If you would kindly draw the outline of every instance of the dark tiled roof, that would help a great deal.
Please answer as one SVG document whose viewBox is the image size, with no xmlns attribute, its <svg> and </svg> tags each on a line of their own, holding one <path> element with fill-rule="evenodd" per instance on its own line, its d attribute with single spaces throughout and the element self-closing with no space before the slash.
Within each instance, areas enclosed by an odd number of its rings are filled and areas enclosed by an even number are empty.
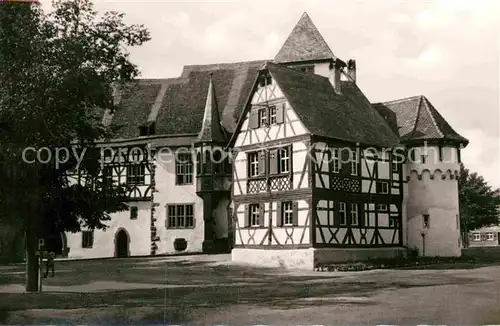
<svg viewBox="0 0 500 326">
<path fill-rule="evenodd" d="M 135 83 L 126 86 L 121 95 L 119 107 L 116 111 L 112 119 L 112 125 L 119 128 L 116 134 L 117 138 L 124 138 L 139 137 L 139 125 L 146 123 L 152 106 L 160 89 L 160 84 L 149 84 Z"/>
<path fill-rule="evenodd" d="M 373 104 L 373 107 L 378 110 L 394 130 L 398 130 L 401 141 L 418 140 L 447 140 L 468 143 L 468 140 L 457 133 L 446 121 L 432 105 L 425 96 L 416 96 L 388 102 Z"/>
<path fill-rule="evenodd" d="M 220 64 L 185 66 L 182 75 L 178 78 L 156 79 L 140 79 L 124 88 L 120 93 L 120 103 L 109 124 L 113 127 L 120 127 L 114 138 L 123 139 L 139 137 L 139 126 L 144 125 L 153 117 L 156 122 L 156 135 L 191 134 L 198 134 L 201 130 L 210 76 L 212 72 L 213 83 L 217 93 L 218 106 L 221 124 L 227 132 L 232 133 L 236 125 L 244 104 L 253 86 L 254 81 L 259 69 L 265 61 L 251 61 L 247 62 Z M 163 86 L 165 94 L 160 102 L 155 102 Z M 157 113 L 153 108 L 159 104 Z"/>
<path fill-rule="evenodd" d="M 373 108 L 368 100 L 355 84 L 351 82 L 341 82 L 342 95 L 336 94 L 328 79 L 318 75 L 304 73 L 272 63 L 267 63 L 267 67 L 295 111 L 308 130 L 315 135 L 376 146 L 389 147 L 397 145 L 399 141 L 397 136 L 378 112 Z"/>
<path fill-rule="evenodd" d="M 313 60 L 331 59 L 335 59 L 336 57 L 333 53 L 316 27 L 308 15 L 304 13 L 298 22 L 274 59 L 275 63 L 293 62 Z"/>
</svg>

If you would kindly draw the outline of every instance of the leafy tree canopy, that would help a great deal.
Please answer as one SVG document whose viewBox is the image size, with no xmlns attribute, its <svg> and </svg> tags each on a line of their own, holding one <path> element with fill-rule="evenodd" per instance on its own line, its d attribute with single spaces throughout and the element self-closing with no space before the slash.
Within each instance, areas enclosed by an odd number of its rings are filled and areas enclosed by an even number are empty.
<svg viewBox="0 0 500 326">
<path fill-rule="evenodd" d="M 493 190 L 481 176 L 476 173 L 471 173 L 462 163 L 458 180 L 459 190 L 459 198 L 461 222 L 461 229 L 464 231 L 469 231 L 483 227 L 498 224 L 500 221 L 500 189 Z"/>
<path fill-rule="evenodd" d="M 123 21 L 124 14 L 110 11 L 99 17 L 90 0 L 54 0 L 51 13 L 44 13 L 39 5 L 16 2 L 0 2 L 0 178 L 0 193 L 1 219 L 18 225 L 26 231 L 28 240 L 28 261 L 33 253 L 36 236 L 52 230 L 78 231 L 81 227 L 104 228 L 110 213 L 124 209 L 125 190 L 121 185 L 107 186 L 100 181 L 99 154 L 96 141 L 109 138 L 112 134 L 101 123 L 103 109 L 115 110 L 112 94 L 112 83 L 126 84 L 138 76 L 137 67 L 130 62 L 128 48 L 141 45 L 150 39 L 148 31 L 141 25 L 126 25 Z M 77 161 L 71 150 L 74 146 L 85 152 L 79 171 L 86 176 L 84 183 L 68 183 L 67 173 L 75 169 Z M 57 165 L 55 155 L 57 147 L 70 149 L 68 162 Z M 39 153 L 43 163 L 35 159 L 37 151 L 42 148 L 49 149 Z M 27 155 L 26 148 L 36 149 Z M 49 160 L 48 151 L 53 155 Z"/>
</svg>

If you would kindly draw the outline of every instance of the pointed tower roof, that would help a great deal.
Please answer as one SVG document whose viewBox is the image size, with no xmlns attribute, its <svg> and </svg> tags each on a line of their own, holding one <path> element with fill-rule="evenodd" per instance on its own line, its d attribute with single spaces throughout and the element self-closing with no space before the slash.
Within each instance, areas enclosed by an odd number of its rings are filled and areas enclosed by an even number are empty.
<svg viewBox="0 0 500 326">
<path fill-rule="evenodd" d="M 210 78 L 206 102 L 205 106 L 203 122 L 202 123 L 202 127 L 198 135 L 198 142 L 216 142 L 225 143 L 225 134 L 220 123 L 217 101 L 214 87 L 212 78 L 212 74 L 210 74 Z"/>
<path fill-rule="evenodd" d="M 331 59 L 336 59 L 336 57 L 333 53 L 316 27 L 307 13 L 305 11 L 274 59 L 274 62 L 279 63 L 305 61 Z"/>
<path fill-rule="evenodd" d="M 436 140 L 449 141 L 463 143 L 465 147 L 469 141 L 455 131 L 434 107 L 428 99 L 421 95 L 392 101 L 372 104 L 386 120 L 391 125 L 392 129 L 398 132 L 400 137 L 401 141 L 413 141 Z"/>
</svg>

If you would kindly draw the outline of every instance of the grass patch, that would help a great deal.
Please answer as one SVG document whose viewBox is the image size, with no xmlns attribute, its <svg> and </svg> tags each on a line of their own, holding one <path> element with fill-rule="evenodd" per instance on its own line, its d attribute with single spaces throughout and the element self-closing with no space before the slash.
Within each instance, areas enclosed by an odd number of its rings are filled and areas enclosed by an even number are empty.
<svg viewBox="0 0 500 326">
<path fill-rule="evenodd" d="M 359 262 L 352 262 L 328 264 L 318 264 L 315 269 L 318 271 L 326 271 L 330 272 L 335 271 L 341 272 L 352 271 L 363 271 L 377 269 L 468 269 L 500 264 L 500 260 L 498 258 L 474 257 L 418 257 L 410 256 L 408 257 L 401 257 L 389 259 L 376 259 Z"/>
</svg>

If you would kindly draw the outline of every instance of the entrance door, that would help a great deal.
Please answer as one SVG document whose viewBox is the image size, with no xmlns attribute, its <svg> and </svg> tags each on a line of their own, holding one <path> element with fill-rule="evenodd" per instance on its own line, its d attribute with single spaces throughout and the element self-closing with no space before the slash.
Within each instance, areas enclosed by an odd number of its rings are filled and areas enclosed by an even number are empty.
<svg viewBox="0 0 500 326">
<path fill-rule="evenodd" d="M 117 233 L 115 241 L 115 256 L 119 258 L 129 257 L 129 238 L 125 230 L 122 229 Z"/>
</svg>

